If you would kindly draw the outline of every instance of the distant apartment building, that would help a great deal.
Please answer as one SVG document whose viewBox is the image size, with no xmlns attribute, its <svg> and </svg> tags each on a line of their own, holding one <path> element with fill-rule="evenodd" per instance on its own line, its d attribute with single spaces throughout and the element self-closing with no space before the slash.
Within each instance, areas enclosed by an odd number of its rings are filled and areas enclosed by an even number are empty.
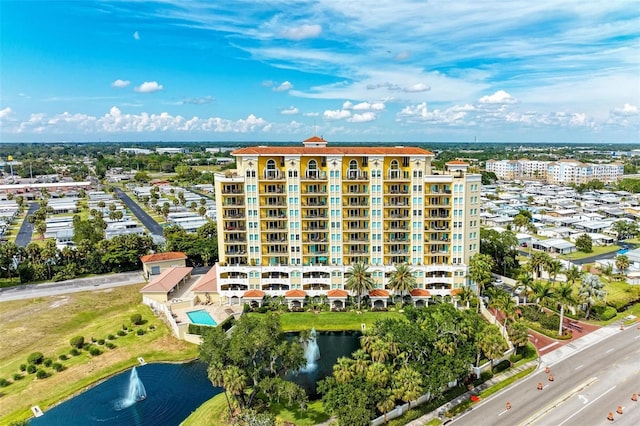
<svg viewBox="0 0 640 426">
<path fill-rule="evenodd" d="M 583 163 L 579 161 L 566 159 L 551 162 L 522 159 L 520 160 L 487 160 L 486 165 L 486 171 L 495 173 L 499 179 L 510 180 L 529 178 L 538 178 L 552 184 L 581 184 L 594 180 L 598 180 L 605 183 L 612 183 L 621 178 L 624 172 L 622 163 L 597 164 Z"/>
<path fill-rule="evenodd" d="M 156 153 L 161 154 L 170 154 L 168 155 L 177 154 L 184 154 L 189 153 L 189 149 L 185 148 L 165 147 L 167 148 L 157 148 L 155 149 Z"/>
<path fill-rule="evenodd" d="M 150 149 L 136 148 L 120 148 L 119 152 L 121 153 L 139 155 L 147 155 L 151 154 L 152 151 Z"/>
<path fill-rule="evenodd" d="M 221 294 L 232 302 L 264 294 L 279 296 L 291 291 L 309 296 L 345 294 L 345 274 L 355 262 L 367 264 L 375 282 L 376 298 L 388 294 L 390 275 L 397 264 L 409 264 L 417 281 L 416 297 L 427 295 L 449 295 L 455 289 L 467 285 L 467 269 L 470 257 L 479 252 L 481 179 L 479 174 L 467 174 L 468 162 L 449 161 L 444 172 L 433 171 L 431 164 L 435 154 L 423 149 L 411 147 L 332 147 L 322 138 L 312 137 L 299 146 L 268 147 L 260 146 L 238 149 L 231 154 L 236 158 L 237 170 L 215 174 L 215 184 L 219 255 L 217 280 Z"/>
</svg>

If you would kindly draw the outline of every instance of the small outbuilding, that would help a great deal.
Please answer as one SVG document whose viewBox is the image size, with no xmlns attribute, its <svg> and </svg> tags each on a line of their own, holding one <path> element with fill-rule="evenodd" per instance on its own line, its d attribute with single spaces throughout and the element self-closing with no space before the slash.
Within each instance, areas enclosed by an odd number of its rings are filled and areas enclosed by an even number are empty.
<svg viewBox="0 0 640 426">
<path fill-rule="evenodd" d="M 185 253 L 181 252 L 166 252 L 162 253 L 157 253 L 141 256 L 140 259 L 142 263 L 144 277 L 149 279 L 154 275 L 158 275 L 168 268 L 177 267 L 185 267 L 187 257 Z"/>
<path fill-rule="evenodd" d="M 165 303 L 172 299 L 173 294 L 177 294 L 178 290 L 190 280 L 191 276 L 192 267 L 172 267 L 166 269 L 140 290 L 144 297 L 151 299 L 156 302 Z"/>
</svg>

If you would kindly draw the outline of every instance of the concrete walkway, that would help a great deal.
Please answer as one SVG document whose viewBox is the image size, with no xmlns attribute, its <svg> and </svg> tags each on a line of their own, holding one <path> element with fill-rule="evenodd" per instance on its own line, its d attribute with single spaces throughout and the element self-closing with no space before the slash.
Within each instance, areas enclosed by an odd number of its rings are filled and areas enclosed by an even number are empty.
<svg viewBox="0 0 640 426">
<path fill-rule="evenodd" d="M 444 419 L 444 413 L 450 410 L 464 402 L 469 400 L 472 396 L 521 372 L 531 367 L 536 367 L 539 365 L 537 360 L 533 361 L 530 361 L 517 367 L 509 369 L 508 371 L 498 374 L 484 383 L 448 402 L 439 407 L 435 410 L 425 415 L 406 424 L 408 426 L 417 426 L 424 425 L 436 418 Z"/>
</svg>

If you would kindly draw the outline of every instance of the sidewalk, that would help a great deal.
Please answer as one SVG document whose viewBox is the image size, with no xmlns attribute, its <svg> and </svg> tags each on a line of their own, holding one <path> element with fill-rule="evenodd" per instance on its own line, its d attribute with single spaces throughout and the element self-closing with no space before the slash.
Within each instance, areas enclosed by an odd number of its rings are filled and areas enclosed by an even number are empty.
<svg viewBox="0 0 640 426">
<path fill-rule="evenodd" d="M 619 323 L 615 323 L 608 326 L 599 328 L 599 329 L 588 334 L 584 335 L 579 338 L 552 351 L 541 356 L 542 365 L 547 366 L 558 362 L 568 357 L 574 353 L 582 350 L 614 334 L 619 331 Z"/>
<path fill-rule="evenodd" d="M 531 367 L 538 367 L 538 361 L 534 360 L 509 370 L 503 373 L 498 374 L 484 383 L 448 402 L 431 412 L 406 424 L 406 426 L 418 426 L 427 424 L 431 420 L 438 418 L 442 419 L 441 415 L 462 403 L 469 400 L 471 396 L 476 395 L 480 392 L 490 387 Z"/>
</svg>

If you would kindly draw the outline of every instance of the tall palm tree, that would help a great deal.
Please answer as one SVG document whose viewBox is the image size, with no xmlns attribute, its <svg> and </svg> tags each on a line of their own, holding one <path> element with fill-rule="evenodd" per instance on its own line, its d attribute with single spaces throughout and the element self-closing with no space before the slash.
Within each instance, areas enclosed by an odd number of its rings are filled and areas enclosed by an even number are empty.
<svg viewBox="0 0 640 426">
<path fill-rule="evenodd" d="M 470 287 L 466 286 L 460 289 L 462 290 L 458 293 L 458 298 L 460 302 L 466 306 L 466 308 L 469 308 L 470 303 L 476 298 L 476 295 Z"/>
<path fill-rule="evenodd" d="M 555 291 L 554 294 L 556 300 L 560 305 L 560 322 L 559 326 L 558 335 L 561 336 L 564 317 L 564 310 L 566 306 L 575 302 L 573 295 L 573 289 L 571 283 L 565 283 L 558 286 Z"/>
<path fill-rule="evenodd" d="M 218 387 L 222 387 L 228 405 L 229 415 L 232 419 L 232 409 L 224 382 L 224 375 L 223 377 L 224 368 L 223 364 L 218 362 L 210 364 L 208 371 L 208 377 L 212 384 Z"/>
<path fill-rule="evenodd" d="M 577 266 L 573 265 L 568 269 L 564 271 L 567 282 L 571 284 L 572 285 L 580 278 L 581 274 L 580 270 Z"/>
<path fill-rule="evenodd" d="M 552 282 L 555 282 L 555 279 L 562 269 L 562 263 L 558 260 L 552 259 L 550 258 L 548 263 L 545 266 L 545 268 L 549 274 L 550 278 Z"/>
<path fill-rule="evenodd" d="M 536 302 L 540 307 L 542 312 L 542 306 L 547 302 L 552 299 L 553 295 L 553 290 L 549 282 L 545 281 L 538 281 L 533 283 L 532 288 L 535 298 L 536 296 Z"/>
<path fill-rule="evenodd" d="M 395 396 L 403 401 L 408 403 L 408 409 L 410 410 L 411 401 L 417 399 L 423 392 L 422 375 L 411 367 L 402 367 L 394 377 L 394 390 Z"/>
<path fill-rule="evenodd" d="M 481 253 L 477 253 L 471 257 L 469 263 L 468 276 L 472 281 L 476 283 L 478 290 L 479 297 L 483 293 L 484 289 L 492 280 L 491 271 L 494 265 L 494 260 L 489 256 Z M 478 305 L 478 310 L 480 310 L 481 304 L 480 302 Z"/>
<path fill-rule="evenodd" d="M 495 303 L 495 307 L 502 312 L 505 316 L 503 326 L 506 330 L 507 322 L 509 319 L 513 318 L 516 313 L 518 306 L 516 302 L 510 294 L 506 293 L 500 296 L 499 296 Z"/>
<path fill-rule="evenodd" d="M 397 264 L 395 270 L 391 274 L 389 281 L 389 286 L 394 292 L 394 294 L 398 293 L 402 296 L 410 292 L 415 289 L 416 285 L 416 280 L 410 267 L 406 264 Z"/>
<path fill-rule="evenodd" d="M 527 344 L 528 340 L 528 329 L 526 325 L 519 321 L 513 323 L 509 325 L 508 330 L 508 336 L 512 343 L 516 348 L 516 353 L 519 347 L 523 347 Z"/>
<path fill-rule="evenodd" d="M 586 320 L 589 316 L 593 304 L 598 300 L 603 299 L 606 293 L 603 289 L 604 285 L 599 276 L 587 273 L 583 278 L 580 286 L 578 296 L 580 300 L 587 304 L 587 308 L 585 316 Z"/>
<path fill-rule="evenodd" d="M 524 286 L 523 294 L 525 298 L 525 304 L 527 299 L 531 292 L 531 288 L 533 283 L 533 279 L 529 274 L 525 273 L 521 273 L 518 277 L 518 282 L 523 288 Z"/>
<path fill-rule="evenodd" d="M 533 274 L 533 279 L 539 278 L 540 273 L 542 269 L 543 269 L 545 265 L 549 264 L 550 260 L 550 256 L 545 252 L 535 251 L 531 256 L 529 262 L 530 267 Z"/>
<path fill-rule="evenodd" d="M 478 346 L 483 353 L 490 359 L 491 365 L 491 369 L 493 369 L 494 360 L 503 355 L 508 348 L 507 344 L 496 325 L 490 325 L 485 328 L 479 341 L 478 342 Z"/>
<path fill-rule="evenodd" d="M 625 255 L 618 255 L 615 260 L 615 264 L 617 269 L 618 269 L 621 276 L 624 276 L 625 272 L 629 267 L 630 266 L 630 262 L 629 258 Z"/>
<path fill-rule="evenodd" d="M 351 291 L 356 292 L 357 296 L 358 310 L 360 310 L 361 304 L 361 297 L 362 293 L 370 291 L 374 288 L 374 281 L 371 274 L 368 270 L 368 266 L 362 263 L 357 263 L 352 265 L 350 269 L 345 274 L 346 279 L 345 288 Z"/>
<path fill-rule="evenodd" d="M 350 381 L 354 376 L 353 359 L 346 357 L 342 357 L 337 359 L 337 363 L 333 365 L 333 375 L 337 382 L 342 383 L 346 383 Z"/>
</svg>

